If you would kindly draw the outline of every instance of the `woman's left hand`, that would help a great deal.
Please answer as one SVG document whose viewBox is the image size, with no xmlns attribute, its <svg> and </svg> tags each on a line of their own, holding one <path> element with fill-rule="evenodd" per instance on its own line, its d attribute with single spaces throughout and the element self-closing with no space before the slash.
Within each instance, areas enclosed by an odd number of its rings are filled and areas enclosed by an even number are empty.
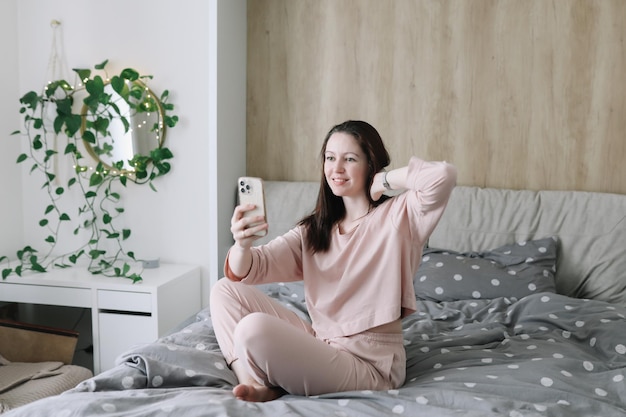
<svg viewBox="0 0 626 417">
<path fill-rule="evenodd" d="M 373 201 L 378 201 L 386 190 L 383 184 L 383 179 L 384 171 L 381 171 L 374 176 L 371 188 L 370 189 L 370 195 Z"/>
</svg>

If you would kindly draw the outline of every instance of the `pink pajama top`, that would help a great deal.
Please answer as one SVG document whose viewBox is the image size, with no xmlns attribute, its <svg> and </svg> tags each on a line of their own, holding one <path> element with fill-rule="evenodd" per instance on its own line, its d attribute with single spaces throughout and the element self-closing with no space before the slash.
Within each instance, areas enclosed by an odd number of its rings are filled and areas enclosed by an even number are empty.
<svg viewBox="0 0 626 417">
<path fill-rule="evenodd" d="M 413 156 L 409 163 L 407 177 L 407 191 L 386 201 L 373 209 L 355 229 L 340 235 L 337 224 L 333 229 L 329 251 L 313 253 L 307 249 L 303 226 L 297 226 L 281 236 L 264 245 L 251 248 L 253 259 L 251 269 L 242 282 L 253 284 L 304 280 L 306 303 L 317 338 L 325 339 L 352 335 L 393 321 L 414 312 L 416 308 L 413 278 L 421 262 L 422 249 L 440 219 L 456 181 L 456 168 L 445 162 L 427 162 Z M 224 270 L 227 277 L 237 279 L 230 270 L 227 259 Z"/>
</svg>

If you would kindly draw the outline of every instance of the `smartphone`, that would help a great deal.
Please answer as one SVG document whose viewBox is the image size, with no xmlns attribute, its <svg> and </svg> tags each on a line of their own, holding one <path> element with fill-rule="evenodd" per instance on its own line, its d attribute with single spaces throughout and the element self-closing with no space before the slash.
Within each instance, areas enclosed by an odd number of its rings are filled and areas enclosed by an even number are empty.
<svg viewBox="0 0 626 417">
<path fill-rule="evenodd" d="M 261 215 L 266 219 L 264 187 L 262 178 L 250 177 L 240 177 L 238 180 L 238 194 L 239 204 L 254 204 L 256 207 L 252 210 L 244 213 L 244 217 L 257 216 Z M 254 234 L 262 237 L 267 234 L 267 230 L 263 230 Z M 258 224 L 260 223 L 250 224 L 250 227 Z"/>
</svg>

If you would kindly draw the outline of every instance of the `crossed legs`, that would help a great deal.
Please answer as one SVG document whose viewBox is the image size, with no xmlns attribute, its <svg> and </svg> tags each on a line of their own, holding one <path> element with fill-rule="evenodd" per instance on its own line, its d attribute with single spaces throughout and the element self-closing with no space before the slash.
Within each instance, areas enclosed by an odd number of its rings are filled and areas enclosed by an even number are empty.
<svg viewBox="0 0 626 417">
<path fill-rule="evenodd" d="M 310 324 L 276 300 L 269 297 L 254 287 L 222 278 L 211 291 L 211 314 L 218 342 L 227 362 L 238 378 L 239 384 L 232 391 L 237 398 L 252 401 L 265 401 L 277 398 L 286 392 L 299 395 L 316 395 L 329 392 L 336 392 L 354 389 L 363 385 L 365 381 L 371 381 L 371 388 L 375 390 L 381 379 L 380 373 L 369 363 L 334 344 L 316 338 Z"/>
</svg>

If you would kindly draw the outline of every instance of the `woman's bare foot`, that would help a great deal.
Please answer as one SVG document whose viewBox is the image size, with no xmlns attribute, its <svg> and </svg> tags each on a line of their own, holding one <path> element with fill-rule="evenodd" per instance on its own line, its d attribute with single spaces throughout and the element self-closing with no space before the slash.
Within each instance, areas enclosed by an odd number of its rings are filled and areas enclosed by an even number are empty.
<svg viewBox="0 0 626 417">
<path fill-rule="evenodd" d="M 255 385 L 239 384 L 233 388 L 233 393 L 235 397 L 241 400 L 256 402 L 264 402 L 273 400 L 285 394 L 285 391 L 277 387 L 270 387 Z"/>
</svg>

